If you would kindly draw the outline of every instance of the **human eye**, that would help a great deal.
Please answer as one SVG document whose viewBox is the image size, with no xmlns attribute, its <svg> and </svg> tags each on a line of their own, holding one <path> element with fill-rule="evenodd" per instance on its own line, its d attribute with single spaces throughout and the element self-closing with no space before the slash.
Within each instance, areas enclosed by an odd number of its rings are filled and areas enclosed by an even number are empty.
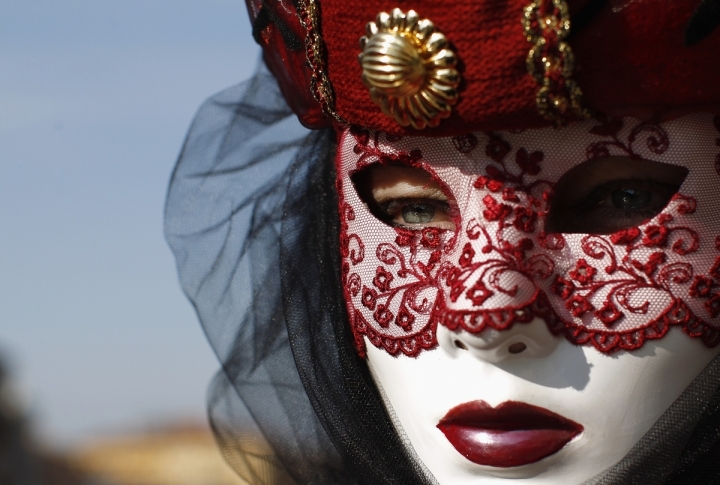
<svg viewBox="0 0 720 485">
<path fill-rule="evenodd" d="M 375 164 L 353 175 L 352 178 L 359 195 L 373 215 L 388 225 L 410 229 L 420 229 L 428 227 L 451 230 L 455 229 L 454 217 L 456 204 L 443 190 L 428 172 L 419 168 L 397 165 L 385 165 Z"/>
<path fill-rule="evenodd" d="M 377 205 L 382 213 L 382 219 L 390 224 L 409 228 L 418 227 L 436 227 L 445 228 L 446 223 L 454 224 L 450 215 L 450 205 L 445 201 L 427 198 L 397 198 Z"/>
<path fill-rule="evenodd" d="M 686 168 L 647 160 L 639 160 L 622 157 L 610 157 L 610 158 L 591 160 L 574 168 L 563 175 L 556 185 L 546 227 L 547 232 L 606 234 L 641 225 L 659 214 L 678 191 L 688 172 Z"/>
</svg>

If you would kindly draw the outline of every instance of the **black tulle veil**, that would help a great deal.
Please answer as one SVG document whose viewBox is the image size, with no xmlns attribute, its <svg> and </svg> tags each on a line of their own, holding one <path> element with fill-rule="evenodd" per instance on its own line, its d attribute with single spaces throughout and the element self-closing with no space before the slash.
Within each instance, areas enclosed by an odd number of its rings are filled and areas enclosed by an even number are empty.
<svg viewBox="0 0 720 485">
<path fill-rule="evenodd" d="M 176 257 L 182 286 L 194 307 L 222 366 L 209 388 L 209 421 L 227 460 L 249 484 L 408 484 L 419 485 L 436 483 L 395 430 L 364 361 L 357 356 L 348 324 L 340 288 L 337 201 L 334 170 L 335 134 L 332 130 L 310 131 L 302 127 L 284 101 L 274 79 L 262 63 L 254 77 L 209 99 L 200 109 L 190 129 L 171 180 L 166 209 L 166 236 Z M 720 360 L 715 359 L 621 462 L 586 484 L 720 484 Z"/>
<path fill-rule="evenodd" d="M 334 167 L 335 133 L 331 130 L 312 132 L 302 127 L 283 100 L 273 78 L 262 65 L 257 75 L 247 82 L 216 95 L 204 104 L 192 125 L 171 181 L 166 210 L 166 236 L 177 258 L 181 282 L 223 367 L 209 389 L 209 410 L 213 429 L 227 459 L 246 481 L 255 484 L 275 483 L 320 484 L 384 483 L 411 484 L 430 483 L 399 441 L 365 365 L 354 350 L 340 291 L 337 204 Z"/>
</svg>

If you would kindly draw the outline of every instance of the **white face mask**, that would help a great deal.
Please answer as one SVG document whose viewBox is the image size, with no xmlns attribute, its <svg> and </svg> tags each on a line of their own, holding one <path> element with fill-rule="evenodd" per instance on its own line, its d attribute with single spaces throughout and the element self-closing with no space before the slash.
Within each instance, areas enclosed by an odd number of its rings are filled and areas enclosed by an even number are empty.
<svg viewBox="0 0 720 485">
<path fill-rule="evenodd" d="M 717 353 L 720 334 L 720 268 L 718 176 L 720 123 L 709 115 L 693 115 L 659 125 L 592 121 L 557 130 L 551 128 L 513 133 L 488 133 L 449 138 L 390 138 L 383 134 L 347 131 L 342 135 L 337 161 L 345 299 L 359 352 L 366 357 L 396 422 L 423 463 L 441 484 L 506 483 L 508 478 L 524 479 L 525 484 L 581 483 L 619 461 Z"/>
</svg>

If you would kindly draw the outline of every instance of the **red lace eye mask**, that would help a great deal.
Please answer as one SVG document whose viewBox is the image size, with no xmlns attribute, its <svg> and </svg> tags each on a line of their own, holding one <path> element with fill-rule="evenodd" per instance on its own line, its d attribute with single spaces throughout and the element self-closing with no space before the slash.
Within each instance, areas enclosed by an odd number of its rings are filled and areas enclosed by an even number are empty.
<svg viewBox="0 0 720 485">
<path fill-rule="evenodd" d="M 638 349 L 646 340 L 661 338 L 674 325 L 711 347 L 720 343 L 720 174 L 720 121 L 710 115 L 696 114 L 656 126 L 631 120 L 607 122 L 590 121 L 558 130 L 552 128 L 514 133 L 480 133 L 451 138 L 397 138 L 378 133 L 344 131 L 336 160 L 340 196 L 342 276 L 348 311 L 359 352 L 364 355 L 364 339 L 394 355 L 401 352 L 411 357 L 437 346 L 436 325 L 477 333 L 488 327 L 503 330 L 541 317 L 551 331 L 578 345 L 592 345 L 601 352 Z M 660 213 L 641 225 L 607 235 L 546 233 L 545 228 L 553 188 L 562 175 L 586 160 L 615 156 L 639 158 L 685 167 L 690 170 L 680 190 Z M 457 201 L 456 231 L 428 227 L 416 230 L 392 226 L 376 218 L 359 196 L 350 176 L 371 164 L 398 163 L 424 168 Z"/>
</svg>

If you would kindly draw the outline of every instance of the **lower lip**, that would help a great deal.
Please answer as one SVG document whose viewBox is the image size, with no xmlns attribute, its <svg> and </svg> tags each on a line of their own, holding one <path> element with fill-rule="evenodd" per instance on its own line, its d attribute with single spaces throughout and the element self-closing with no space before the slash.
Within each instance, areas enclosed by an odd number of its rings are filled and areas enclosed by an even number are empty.
<svg viewBox="0 0 720 485">
<path fill-rule="evenodd" d="M 455 407 L 439 422 L 438 427 L 457 450 L 470 461 L 482 465 L 505 468 L 525 465 L 534 463 L 557 452 L 584 430 L 581 425 L 542 408 L 519 402 L 504 402 L 494 409 L 482 401 L 476 401 Z"/>
</svg>

